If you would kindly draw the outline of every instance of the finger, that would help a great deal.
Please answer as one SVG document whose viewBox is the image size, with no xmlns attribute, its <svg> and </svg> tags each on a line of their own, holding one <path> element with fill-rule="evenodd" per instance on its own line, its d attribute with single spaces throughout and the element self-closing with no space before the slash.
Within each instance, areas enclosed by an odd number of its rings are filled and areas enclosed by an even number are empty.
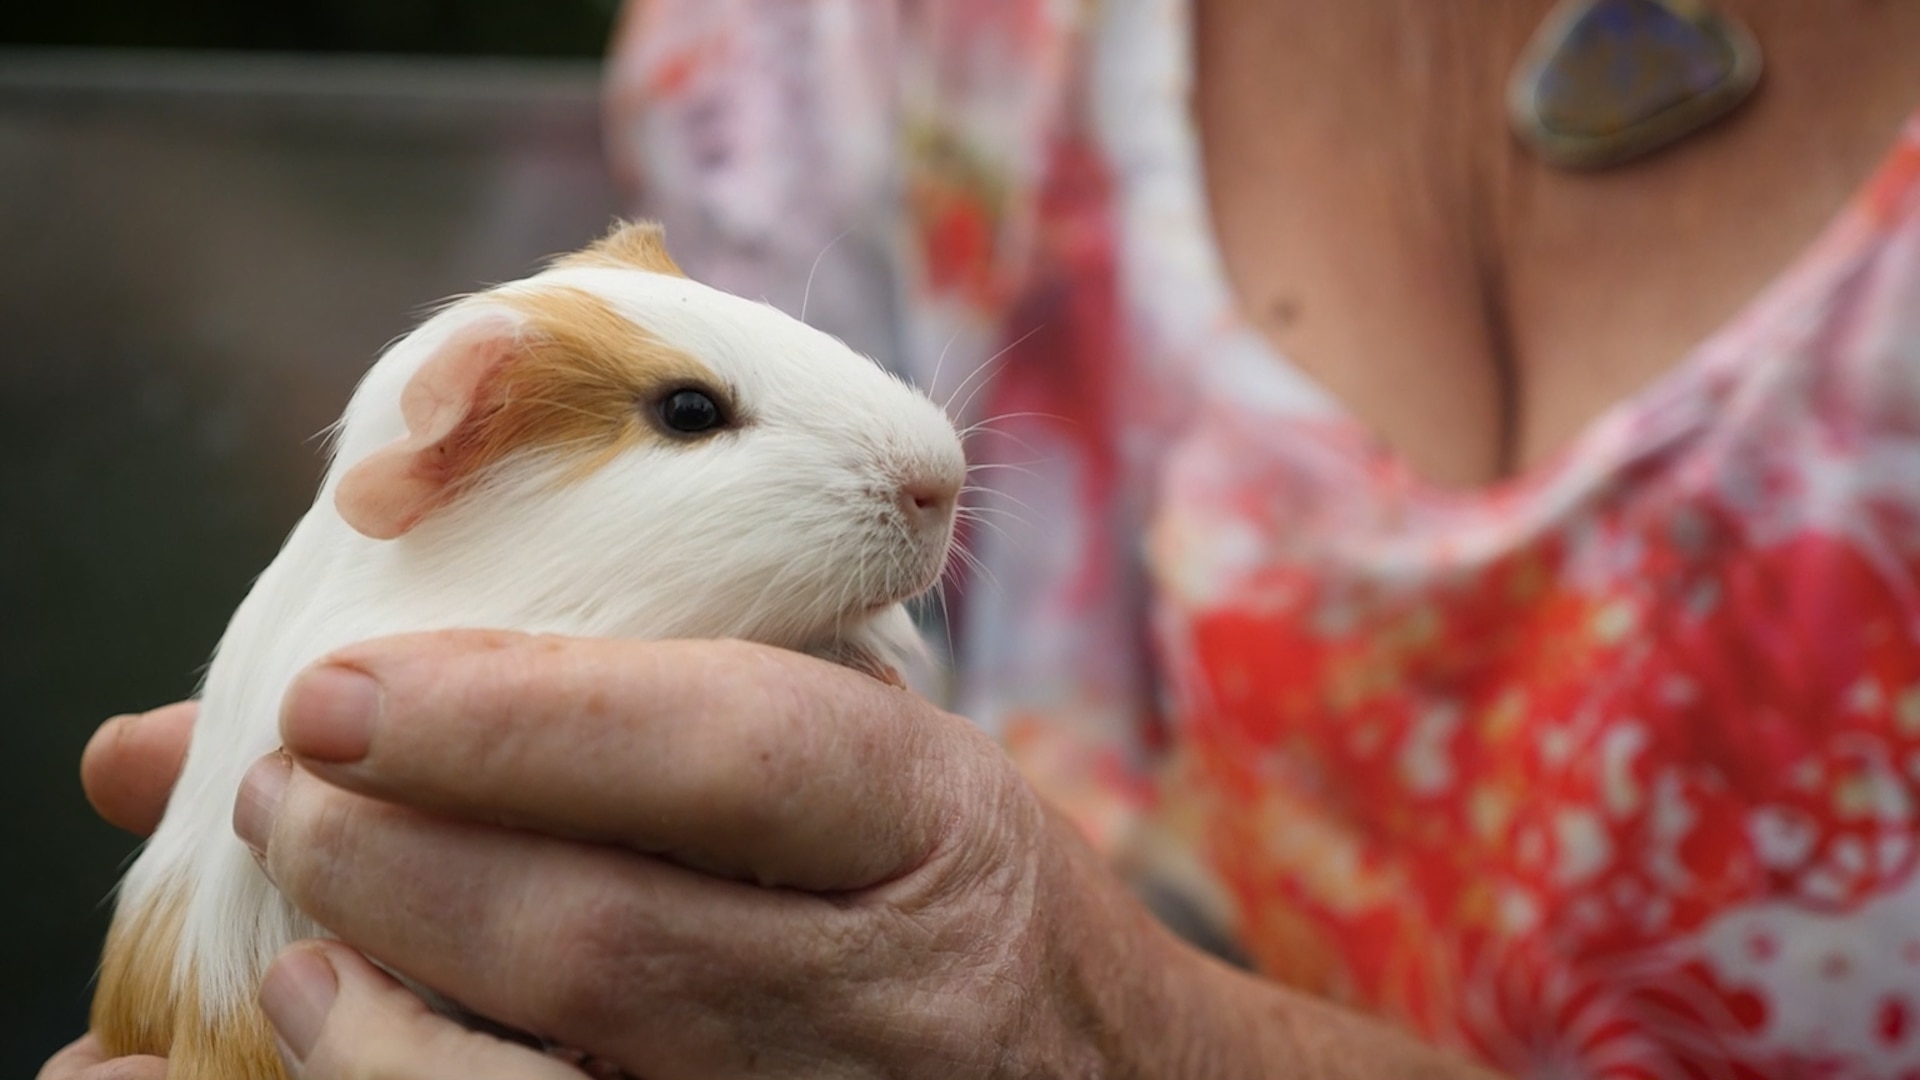
<svg viewBox="0 0 1920 1080">
<path fill-rule="evenodd" d="M 199 706 L 188 700 L 142 714 L 127 714 L 110 719 L 94 733 L 83 753 L 81 765 L 82 783 L 91 804 L 107 822 L 140 835 L 148 835 L 158 825 L 182 766 Z"/>
<path fill-rule="evenodd" d="M 646 642 L 453 633 L 389 639 L 346 649 L 294 681 L 282 715 L 282 739 L 314 772 L 343 787 L 438 811 L 624 845 L 711 871 L 810 890 L 858 890 L 891 879 L 923 863 L 954 816 L 941 796 L 967 780 L 955 773 L 984 755 L 953 753 L 956 738 L 979 737 L 970 726 L 909 693 L 800 654 L 734 642 Z"/>
<path fill-rule="evenodd" d="M 719 880 L 619 849 L 441 818 L 334 788 L 295 768 L 284 777 L 264 862 L 275 886 L 302 911 L 368 954 L 499 1022 L 614 1058 L 645 1058 L 650 1076 L 725 1075 L 741 1045 L 733 1026 L 742 1015 L 766 1024 L 795 1000 L 828 1009 L 835 979 L 860 985 L 866 957 L 886 952 L 865 947 L 866 922 L 858 909 L 802 894 Z M 247 800 L 271 804 L 260 777 L 289 768 L 282 759 L 267 758 L 249 775 Z M 786 987 L 787 999 L 761 993 L 768 984 Z"/>
<path fill-rule="evenodd" d="M 441 1080 L 447 1076 L 475 1080 L 581 1080 L 582 1073 L 531 1049 L 466 1029 L 429 1009 L 422 1000 L 348 947 L 330 942 L 301 942 L 284 951 L 268 969 L 260 990 L 261 1005 L 274 1025 L 290 1068 L 303 1080 Z"/>
<path fill-rule="evenodd" d="M 139 1056 L 108 1059 L 95 1037 L 90 1034 L 69 1045 L 47 1062 L 37 1075 L 37 1080 L 165 1080 L 167 1064 L 166 1059 L 150 1056 Z"/>
</svg>

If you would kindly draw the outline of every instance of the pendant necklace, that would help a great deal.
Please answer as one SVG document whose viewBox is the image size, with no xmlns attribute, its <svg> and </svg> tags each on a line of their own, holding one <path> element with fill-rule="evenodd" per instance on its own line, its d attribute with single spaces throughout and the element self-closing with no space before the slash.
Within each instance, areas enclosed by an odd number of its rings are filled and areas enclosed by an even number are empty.
<svg viewBox="0 0 1920 1080">
<path fill-rule="evenodd" d="M 1508 85 L 1508 111 L 1515 134 L 1547 163 L 1570 169 L 1600 169 L 1632 161 L 1701 130 L 1745 103 L 1759 82 L 1762 63 L 1758 44 L 1748 27 L 1697 0 L 1560 0 L 1523 52 Z"/>
</svg>

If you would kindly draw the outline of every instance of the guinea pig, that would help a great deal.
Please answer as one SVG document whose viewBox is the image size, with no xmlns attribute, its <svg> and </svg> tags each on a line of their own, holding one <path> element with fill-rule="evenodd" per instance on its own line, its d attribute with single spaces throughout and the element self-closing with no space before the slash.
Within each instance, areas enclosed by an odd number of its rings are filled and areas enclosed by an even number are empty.
<svg viewBox="0 0 1920 1080">
<path fill-rule="evenodd" d="M 896 681 L 922 645 L 903 603 L 932 586 L 945 566 L 965 465 L 959 437 L 939 407 L 866 357 L 775 309 L 692 282 L 670 260 L 657 226 L 631 223 L 530 277 L 454 301 L 384 353 L 361 381 L 334 433 L 333 456 L 316 500 L 234 614 L 207 673 L 190 750 L 164 819 L 121 883 L 93 1003 L 92 1026 L 110 1053 L 168 1055 L 173 1080 L 256 1080 L 286 1076 L 255 995 L 266 965 L 288 943 L 326 933 L 276 893 L 229 824 L 236 791 L 251 762 L 276 749 L 279 702 L 296 672 L 334 649 L 374 636 L 439 628 L 484 627 L 615 638 L 738 638 L 811 653 Z"/>
</svg>

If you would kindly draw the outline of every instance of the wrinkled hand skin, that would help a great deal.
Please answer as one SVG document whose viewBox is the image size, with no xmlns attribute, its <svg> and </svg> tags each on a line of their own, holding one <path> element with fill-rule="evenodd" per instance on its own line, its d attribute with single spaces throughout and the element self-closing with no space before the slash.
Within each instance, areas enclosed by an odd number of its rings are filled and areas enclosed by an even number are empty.
<svg viewBox="0 0 1920 1080">
<path fill-rule="evenodd" d="M 1100 1003 L 1076 948 L 1089 921 L 1108 928 L 1107 945 L 1145 963 L 1164 943 L 1142 913 L 1087 887 L 1092 856 L 1034 795 L 998 748 L 968 723 L 897 687 L 796 654 L 730 642 L 633 643 L 462 633 L 400 637 L 345 650 L 290 689 L 281 731 L 298 768 L 263 762 L 241 802 L 279 804 L 250 830 L 271 878 L 299 906 L 359 948 L 486 1016 L 660 1080 L 684 1077 L 1089 1075 L 1103 1055 Z M 363 747 L 343 735 L 347 671 L 375 681 L 381 713 Z"/>
<path fill-rule="evenodd" d="M 647 1080 L 744 1077 L 1448 1077 L 1481 1075 L 1382 1027 L 1223 966 L 1173 941 L 976 727 L 895 686 L 806 656 L 734 642 L 622 642 L 445 631 L 373 641 L 338 652 L 295 680 L 280 721 L 288 752 L 257 763 L 236 804 L 235 825 L 284 894 L 351 945 L 295 945 L 275 963 L 263 1001 L 302 1080 L 435 1077 L 534 1078 L 582 1075 L 561 1061 L 445 1021 L 353 950 L 457 999 L 466 1009 Z M 114 805 L 95 785 L 168 773 L 168 741 L 102 732 L 84 773 L 103 815 L 136 827 L 159 817 L 156 807 Z M 99 1063 L 83 1042 L 49 1064 L 41 1080 L 158 1080 L 143 1061 Z"/>
</svg>

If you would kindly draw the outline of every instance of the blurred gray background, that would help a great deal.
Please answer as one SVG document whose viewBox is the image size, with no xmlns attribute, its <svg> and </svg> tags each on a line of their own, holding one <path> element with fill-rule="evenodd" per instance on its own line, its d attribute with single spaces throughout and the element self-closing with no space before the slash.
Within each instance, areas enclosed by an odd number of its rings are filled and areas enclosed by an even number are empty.
<svg viewBox="0 0 1920 1080">
<path fill-rule="evenodd" d="M 601 160 L 594 60 L 426 57 L 490 46 L 409 22 L 388 36 L 388 56 L 354 54 L 351 35 L 320 40 L 334 54 L 70 50 L 90 39 L 56 27 L 0 36 L 0 57 L 0 709 L 0 822 L 9 858 L 0 895 L 0 1077 L 31 1077 L 45 1057 L 81 1031 L 110 888 L 135 841 L 94 819 L 76 780 L 79 750 L 101 718 L 186 696 L 231 610 L 311 498 L 321 463 L 315 434 L 336 416 L 363 368 L 433 300 L 524 273 L 542 256 L 576 246 L 601 231 L 620 207 Z M 590 56 L 601 49 L 610 9 L 598 5 L 549 35 L 507 27 L 502 50 Z M 299 47 L 301 31 L 217 44 Z M 201 3 L 208 28 L 232 28 Z"/>
</svg>

